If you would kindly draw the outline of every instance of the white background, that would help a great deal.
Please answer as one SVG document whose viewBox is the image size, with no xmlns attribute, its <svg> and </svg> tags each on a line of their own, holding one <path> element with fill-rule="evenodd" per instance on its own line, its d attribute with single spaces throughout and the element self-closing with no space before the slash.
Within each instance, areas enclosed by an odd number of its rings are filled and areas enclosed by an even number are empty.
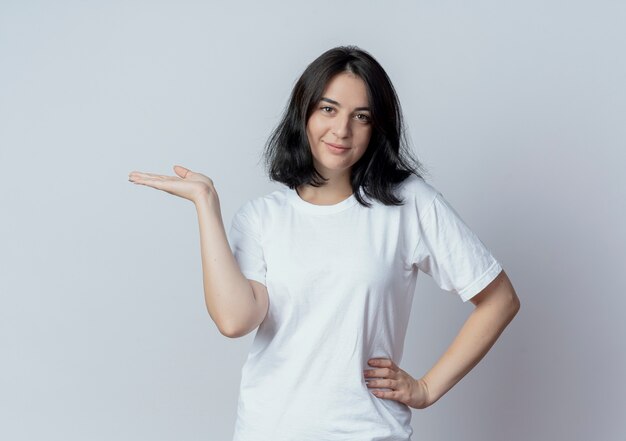
<svg viewBox="0 0 626 441">
<path fill-rule="evenodd" d="M 281 114 L 293 85 L 308 63 L 330 47 L 353 43 L 373 54 L 390 75 L 401 100 L 413 148 L 430 172 L 429 182 L 438 188 L 501 262 L 521 298 L 521 311 L 481 363 L 431 408 L 413 411 L 414 440 L 623 440 L 626 381 L 624 272 L 626 261 L 625 215 L 626 67 L 624 55 L 626 8 L 620 1 L 440 1 L 436 2 L 312 1 L 307 2 L 93 1 L 13 1 L 0 2 L 0 437 L 7 440 L 231 440 L 241 369 L 254 334 L 238 339 L 222 337 L 208 315 L 203 298 L 197 217 L 191 202 L 127 180 L 131 170 L 173 175 L 172 165 L 181 164 L 214 179 L 227 228 L 237 207 L 280 186 L 267 180 L 260 158 L 263 145 Z M 418 378 L 444 353 L 473 307 L 441 289 L 422 273 L 418 284 L 401 367 Z"/>
</svg>

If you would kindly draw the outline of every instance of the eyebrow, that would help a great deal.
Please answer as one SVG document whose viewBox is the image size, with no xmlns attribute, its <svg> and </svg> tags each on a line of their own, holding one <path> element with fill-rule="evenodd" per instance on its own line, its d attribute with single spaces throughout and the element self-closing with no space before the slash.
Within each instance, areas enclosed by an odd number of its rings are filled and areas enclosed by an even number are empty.
<svg viewBox="0 0 626 441">
<path fill-rule="evenodd" d="M 340 103 L 336 101 L 329 98 L 323 97 L 322 96 L 321 101 L 325 101 L 338 106 L 341 107 Z M 358 107 L 353 110 L 357 111 L 371 111 L 369 107 Z"/>
</svg>

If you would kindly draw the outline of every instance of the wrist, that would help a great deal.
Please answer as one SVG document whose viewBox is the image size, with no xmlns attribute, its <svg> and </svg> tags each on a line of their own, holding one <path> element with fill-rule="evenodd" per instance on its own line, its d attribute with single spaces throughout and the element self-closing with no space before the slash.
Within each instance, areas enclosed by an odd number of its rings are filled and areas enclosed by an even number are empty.
<svg viewBox="0 0 626 441">
<path fill-rule="evenodd" d="M 420 378 L 415 380 L 415 386 L 413 389 L 413 395 L 412 399 L 413 407 L 417 409 L 422 409 L 428 407 L 433 404 L 434 401 L 432 400 L 427 382 L 424 378 Z"/>
<path fill-rule="evenodd" d="M 204 191 L 199 193 L 193 198 L 193 202 L 197 209 L 198 208 L 203 207 L 207 207 L 211 208 L 215 206 L 219 206 L 219 203 L 217 199 L 217 195 L 207 191 L 205 193 Z"/>
</svg>

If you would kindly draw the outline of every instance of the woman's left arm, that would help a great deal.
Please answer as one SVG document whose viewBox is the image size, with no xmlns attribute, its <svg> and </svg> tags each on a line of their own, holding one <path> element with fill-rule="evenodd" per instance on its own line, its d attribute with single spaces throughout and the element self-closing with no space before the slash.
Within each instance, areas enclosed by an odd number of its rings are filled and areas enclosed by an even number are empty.
<svg viewBox="0 0 626 441">
<path fill-rule="evenodd" d="M 433 404 L 438 400 L 466 375 L 487 353 L 520 309 L 520 301 L 506 273 L 503 271 L 486 287 L 469 300 L 476 306 L 452 343 L 435 365 L 419 380 L 427 391 L 428 400 L 425 407 Z"/>
<path fill-rule="evenodd" d="M 502 270 L 499 275 L 485 288 L 470 299 L 475 307 L 451 345 L 431 369 L 421 379 L 416 379 L 395 364 L 391 359 L 381 358 L 368 360 L 368 364 L 376 368 L 363 371 L 369 388 L 389 388 L 391 391 L 373 390 L 373 394 L 380 398 L 395 400 L 414 408 L 420 409 L 430 406 L 438 400 L 466 375 L 486 354 L 520 309 L 520 302 L 506 273 Z"/>
</svg>

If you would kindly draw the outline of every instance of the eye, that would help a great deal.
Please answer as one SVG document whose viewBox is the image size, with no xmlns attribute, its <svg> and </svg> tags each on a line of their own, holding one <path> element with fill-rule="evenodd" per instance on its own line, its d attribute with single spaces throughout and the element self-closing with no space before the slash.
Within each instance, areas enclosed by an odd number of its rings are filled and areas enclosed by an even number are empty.
<svg viewBox="0 0 626 441">
<path fill-rule="evenodd" d="M 324 112 L 327 113 L 333 110 L 333 108 L 329 106 L 323 106 L 319 108 Z M 324 110 L 327 109 L 329 110 Z"/>
<path fill-rule="evenodd" d="M 369 115 L 365 114 L 358 114 L 356 115 L 357 119 L 359 119 L 364 122 L 370 122 L 370 118 Z"/>
</svg>

